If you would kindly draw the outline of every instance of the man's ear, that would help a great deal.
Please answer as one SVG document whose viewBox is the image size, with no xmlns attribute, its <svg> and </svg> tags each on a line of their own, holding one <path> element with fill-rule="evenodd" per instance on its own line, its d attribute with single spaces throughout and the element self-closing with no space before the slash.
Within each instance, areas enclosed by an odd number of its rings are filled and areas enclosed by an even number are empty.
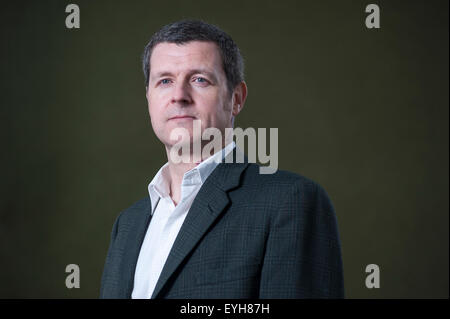
<svg viewBox="0 0 450 319">
<path fill-rule="evenodd" d="M 239 114 L 243 107 L 245 103 L 247 95 L 247 88 L 246 84 L 243 80 L 242 82 L 238 84 L 235 88 L 233 92 L 233 96 L 232 115 L 235 116 Z"/>
</svg>

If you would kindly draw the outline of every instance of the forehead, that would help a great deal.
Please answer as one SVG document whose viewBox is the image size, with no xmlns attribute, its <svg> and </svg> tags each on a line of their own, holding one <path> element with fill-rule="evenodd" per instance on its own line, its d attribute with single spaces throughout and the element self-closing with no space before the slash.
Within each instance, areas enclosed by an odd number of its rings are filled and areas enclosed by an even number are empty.
<svg viewBox="0 0 450 319">
<path fill-rule="evenodd" d="M 156 45 L 153 50 L 150 59 L 150 73 L 154 73 L 162 71 L 179 70 L 197 68 L 202 69 L 207 68 L 211 71 L 219 72 L 222 71 L 222 62 L 218 46 L 214 42 L 192 41 L 183 44 L 179 44 L 163 42 Z"/>
</svg>

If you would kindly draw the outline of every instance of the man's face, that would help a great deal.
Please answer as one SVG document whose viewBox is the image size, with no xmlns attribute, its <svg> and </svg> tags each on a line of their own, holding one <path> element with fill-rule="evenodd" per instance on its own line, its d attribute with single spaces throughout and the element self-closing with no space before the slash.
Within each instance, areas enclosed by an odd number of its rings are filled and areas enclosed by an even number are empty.
<svg viewBox="0 0 450 319">
<path fill-rule="evenodd" d="M 211 42 L 192 41 L 182 45 L 171 43 L 161 43 L 155 46 L 151 55 L 149 80 L 147 94 L 148 107 L 153 129 L 158 138 L 169 148 L 178 142 L 170 139 L 170 134 L 173 129 L 180 127 L 185 128 L 189 131 L 191 142 L 193 138 L 197 140 L 198 136 L 193 136 L 193 120 L 201 120 L 201 132 L 210 127 L 218 128 L 224 134 L 225 127 L 232 127 L 232 119 L 233 113 L 232 108 L 233 100 L 227 89 L 227 80 L 222 65 L 222 60 L 218 48 L 215 43 Z"/>
</svg>

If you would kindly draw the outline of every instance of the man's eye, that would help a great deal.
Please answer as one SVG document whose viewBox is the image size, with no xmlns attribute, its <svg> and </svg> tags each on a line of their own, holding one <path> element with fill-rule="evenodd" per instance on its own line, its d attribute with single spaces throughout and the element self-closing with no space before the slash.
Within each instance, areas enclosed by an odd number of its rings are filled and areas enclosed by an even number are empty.
<svg viewBox="0 0 450 319">
<path fill-rule="evenodd" d="M 167 85 L 165 84 L 170 84 L 170 79 L 163 79 L 159 81 L 160 84 Z"/>
<path fill-rule="evenodd" d="M 194 79 L 195 82 L 202 83 L 206 83 L 208 82 L 205 78 L 201 77 L 198 77 Z"/>
</svg>

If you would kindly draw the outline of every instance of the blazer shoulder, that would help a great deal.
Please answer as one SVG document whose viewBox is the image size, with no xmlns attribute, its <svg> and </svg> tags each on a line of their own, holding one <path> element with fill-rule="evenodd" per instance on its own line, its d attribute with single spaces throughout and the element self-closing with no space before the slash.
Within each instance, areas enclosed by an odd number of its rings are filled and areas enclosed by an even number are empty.
<svg viewBox="0 0 450 319">
<path fill-rule="evenodd" d="M 293 172 L 285 170 L 278 170 L 272 174 L 260 174 L 260 165 L 254 163 L 250 163 L 247 169 L 245 176 L 246 182 L 252 182 L 265 185 L 270 184 L 281 185 L 279 186 L 286 185 L 290 186 L 294 185 L 298 185 L 302 187 L 312 188 L 313 189 L 320 186 L 317 182 L 303 175 Z"/>
<path fill-rule="evenodd" d="M 135 218 L 141 216 L 146 212 L 148 212 L 151 208 L 150 198 L 149 197 L 145 197 L 135 202 L 127 208 L 121 211 L 118 218 L 120 217 L 121 221 L 125 222 L 129 220 L 135 220 Z"/>
<path fill-rule="evenodd" d="M 324 188 L 319 183 L 304 175 L 285 170 L 278 170 L 272 174 L 261 174 L 259 169 L 260 165 L 259 164 L 251 163 L 246 170 L 241 184 L 245 190 L 251 192 L 258 198 L 258 195 L 267 196 L 267 194 L 272 194 L 277 197 L 284 196 L 283 194 L 301 194 L 303 199 L 310 201 L 330 201 L 330 197 Z"/>
</svg>

